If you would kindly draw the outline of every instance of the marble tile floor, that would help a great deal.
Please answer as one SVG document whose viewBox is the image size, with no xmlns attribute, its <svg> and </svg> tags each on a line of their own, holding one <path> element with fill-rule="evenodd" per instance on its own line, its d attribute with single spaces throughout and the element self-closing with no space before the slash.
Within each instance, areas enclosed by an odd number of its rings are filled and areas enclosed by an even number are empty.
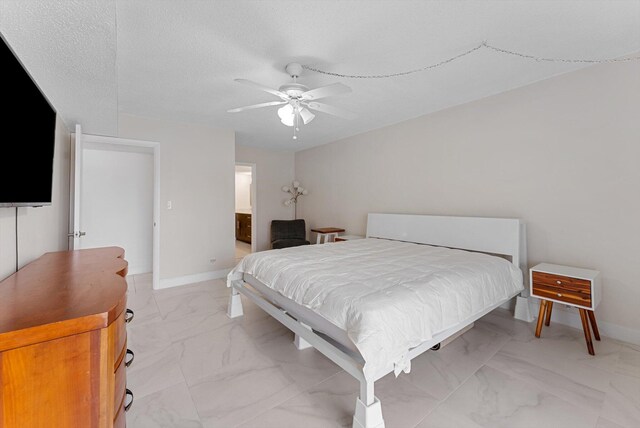
<svg viewBox="0 0 640 428">
<path fill-rule="evenodd" d="M 244 256 L 245 256 L 251 253 L 251 244 L 246 243 L 242 241 L 236 240 L 235 243 L 235 259 L 237 264 Z"/>
<path fill-rule="evenodd" d="M 135 312 L 135 318 L 128 328 L 128 345 L 135 353 L 135 361 L 128 370 L 128 386 L 135 395 L 134 403 L 126 417 L 129 428 L 166 427 L 250 428 L 293 427 L 350 427 L 358 386 L 355 380 L 314 349 L 297 351 L 292 343 L 293 335 L 252 303 L 244 301 L 245 316 L 231 321 L 225 314 L 228 292 L 222 279 L 158 291 L 152 291 L 150 274 L 129 277 L 129 305 Z M 376 383 L 376 394 L 381 400 L 387 428 L 570 427 L 610 428 L 640 427 L 640 347 L 605 338 L 596 344 L 596 357 L 588 356 L 581 331 L 557 324 L 545 327 L 541 340 L 533 336 L 534 325 L 514 320 L 509 312 L 499 309 L 482 318 L 469 332 L 437 352 L 428 352 L 413 360 L 411 374 L 389 375 Z"/>
</svg>

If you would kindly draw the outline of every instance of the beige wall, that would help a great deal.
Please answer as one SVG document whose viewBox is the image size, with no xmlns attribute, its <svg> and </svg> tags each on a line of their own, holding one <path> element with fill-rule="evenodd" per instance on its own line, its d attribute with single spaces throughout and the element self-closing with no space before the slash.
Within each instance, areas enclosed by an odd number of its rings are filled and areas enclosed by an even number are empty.
<svg viewBox="0 0 640 428">
<path fill-rule="evenodd" d="M 256 221 L 257 233 L 257 251 L 270 250 L 270 221 L 276 219 L 293 219 L 293 208 L 284 206 L 283 202 L 287 199 L 285 193 L 281 191 L 282 186 L 289 184 L 294 180 L 294 156 L 293 152 L 265 150 L 236 145 L 236 162 L 251 163 L 256 164 L 256 179 L 257 191 L 255 208 L 257 215 Z M 306 201 L 302 201 L 301 205 Z"/>
<path fill-rule="evenodd" d="M 544 261 L 601 270 L 604 282 L 603 300 L 596 314 L 611 334 L 640 341 L 640 318 L 637 314 L 640 291 L 638 268 L 640 255 L 640 63 L 598 65 L 474 102 L 318 147 L 296 153 L 295 168 L 297 178 L 313 191 L 299 208 L 309 226 L 343 226 L 352 234 L 365 234 L 367 212 L 385 212 L 475 216 L 516 217 L 524 219 L 528 226 L 529 265 Z"/>
<path fill-rule="evenodd" d="M 201 125 L 164 121 L 123 114 L 119 116 L 119 137 L 159 142 L 161 150 L 160 196 L 160 270 L 161 286 L 179 285 L 179 278 L 196 279 L 206 279 L 207 275 L 212 277 L 224 275 L 224 270 L 234 266 L 234 182 L 235 136 L 233 130 L 211 128 Z M 172 201 L 172 210 L 167 210 L 167 201 Z M 215 257 L 215 263 L 210 262 Z"/>
<path fill-rule="evenodd" d="M 37 208 L 27 207 L 19 208 L 18 220 L 19 242 L 19 262 L 20 268 L 47 252 L 64 250 L 68 250 L 69 193 L 70 133 L 60 118 L 56 120 L 52 205 Z M 0 208 L 0 280 L 14 272 L 15 268 L 15 208 Z M 2 183 L 3 186 L 11 183 Z"/>
</svg>

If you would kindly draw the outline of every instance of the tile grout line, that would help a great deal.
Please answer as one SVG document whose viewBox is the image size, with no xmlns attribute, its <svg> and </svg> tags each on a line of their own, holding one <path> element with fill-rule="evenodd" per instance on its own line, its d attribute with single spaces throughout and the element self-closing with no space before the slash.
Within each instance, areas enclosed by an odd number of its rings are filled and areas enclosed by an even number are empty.
<svg viewBox="0 0 640 428">
<path fill-rule="evenodd" d="M 202 417 L 198 408 L 195 403 L 191 389 L 191 387 L 186 380 L 186 378 L 182 369 L 182 367 L 178 362 L 178 366 L 180 370 L 180 372 L 183 378 L 189 394 L 189 397 L 198 417 L 198 421 L 203 425 L 203 422 Z"/>
</svg>

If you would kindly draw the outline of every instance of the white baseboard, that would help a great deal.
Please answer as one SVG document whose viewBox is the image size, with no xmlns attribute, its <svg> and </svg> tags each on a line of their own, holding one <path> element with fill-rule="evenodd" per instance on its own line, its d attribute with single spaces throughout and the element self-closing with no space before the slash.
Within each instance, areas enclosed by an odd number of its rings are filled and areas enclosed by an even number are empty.
<svg viewBox="0 0 640 428">
<path fill-rule="evenodd" d="M 148 273 L 152 272 L 152 268 L 151 267 L 141 266 L 137 266 L 131 267 L 133 266 L 128 266 L 127 276 L 128 275 L 136 275 Z"/>
<path fill-rule="evenodd" d="M 163 289 L 210 280 L 213 279 L 225 278 L 231 270 L 231 268 L 228 268 L 219 270 L 206 272 L 178 277 L 169 278 L 161 279 L 158 289 Z"/>
<path fill-rule="evenodd" d="M 614 339 L 638 345 L 640 345 L 640 330 L 633 329 L 626 327 L 598 320 L 597 322 L 599 331 L 601 335 Z M 551 321 L 570 326 L 582 330 L 582 325 L 581 320 L 577 308 L 567 308 L 563 305 L 555 303 L 553 307 Z M 539 309 L 539 300 L 535 298 L 529 298 L 530 311 L 537 321 Z"/>
</svg>

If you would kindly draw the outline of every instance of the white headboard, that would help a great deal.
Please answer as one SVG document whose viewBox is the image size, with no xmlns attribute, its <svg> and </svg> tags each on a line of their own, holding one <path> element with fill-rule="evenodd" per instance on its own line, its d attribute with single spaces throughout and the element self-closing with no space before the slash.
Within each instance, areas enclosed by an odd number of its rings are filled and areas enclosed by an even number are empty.
<svg viewBox="0 0 640 428">
<path fill-rule="evenodd" d="M 518 219 L 467 217 L 369 213 L 367 227 L 367 237 L 388 239 L 476 251 L 509 256 L 512 263 L 522 270 L 524 279 L 528 277 L 527 272 L 526 233 L 525 224 Z"/>
</svg>

